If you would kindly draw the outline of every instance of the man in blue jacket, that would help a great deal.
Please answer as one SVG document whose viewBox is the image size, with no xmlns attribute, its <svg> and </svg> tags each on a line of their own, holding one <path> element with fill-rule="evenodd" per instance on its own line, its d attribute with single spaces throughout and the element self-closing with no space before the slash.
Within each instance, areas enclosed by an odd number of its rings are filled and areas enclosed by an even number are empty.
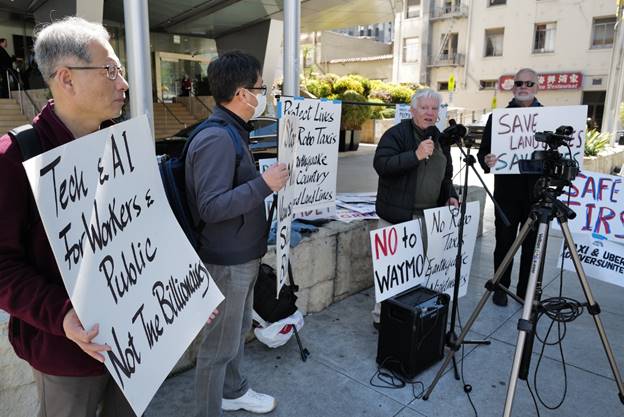
<svg viewBox="0 0 624 417">
<path fill-rule="evenodd" d="M 245 334 L 251 328 L 254 284 L 259 270 L 260 260 L 267 250 L 266 221 L 263 201 L 266 197 L 284 186 L 289 176 L 285 164 L 275 164 L 261 175 L 257 170 L 248 145 L 251 128 L 249 120 L 263 113 L 266 103 L 266 86 L 262 85 L 261 68 L 257 59 L 241 52 L 229 52 L 212 61 L 208 69 L 208 79 L 212 94 L 217 104 L 211 119 L 223 126 L 207 127 L 195 136 L 189 147 L 185 169 L 188 200 L 194 222 L 202 225 L 199 254 L 225 298 L 217 318 L 206 333 L 197 356 L 196 375 L 196 391 L 197 415 L 203 417 L 219 417 L 223 410 L 245 410 L 257 413 L 268 413 L 275 408 L 276 402 L 273 397 L 253 391 L 239 369 L 243 355 Z M 225 126 L 233 128 L 234 136 L 229 133 Z"/>
<path fill-rule="evenodd" d="M 530 174 L 499 174 L 495 176 L 494 189 L 494 197 L 509 220 L 510 226 L 505 226 L 500 218 L 499 213 L 495 213 L 495 226 L 496 244 L 494 254 L 495 271 L 499 267 L 516 238 L 518 229 L 527 220 L 534 200 L 533 196 L 535 185 L 539 176 Z M 535 97 L 538 87 L 538 74 L 530 68 L 523 68 L 516 73 L 512 90 L 514 97 L 506 108 L 531 107 L 538 107 L 542 106 Z M 515 292 L 519 297 L 524 298 L 527 286 L 537 231 L 533 230 L 526 237 L 522 246 L 518 284 Z M 496 165 L 497 156 L 491 153 L 491 141 L 492 119 L 491 114 L 487 122 L 478 154 L 478 159 L 486 174 Z M 506 293 L 498 288 L 493 294 L 493 303 L 500 306 L 506 306 L 508 302 Z M 504 273 L 500 282 L 507 289 L 510 285 L 513 260 Z"/>
</svg>

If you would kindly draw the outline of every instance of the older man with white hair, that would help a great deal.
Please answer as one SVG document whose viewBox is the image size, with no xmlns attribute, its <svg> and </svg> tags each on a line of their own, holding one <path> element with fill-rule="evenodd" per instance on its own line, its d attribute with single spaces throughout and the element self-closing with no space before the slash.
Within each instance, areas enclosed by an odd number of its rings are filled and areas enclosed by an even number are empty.
<svg viewBox="0 0 624 417">
<path fill-rule="evenodd" d="M 93 417 L 99 408 L 102 416 L 122 417 L 135 415 L 117 385 L 105 369 L 103 353 L 111 348 L 92 342 L 98 331 L 97 325 L 89 329 L 84 329 L 71 304 L 33 200 L 22 163 L 23 155 L 13 134 L 0 137 L 0 275 L 0 308 L 10 313 L 9 339 L 17 355 L 32 366 L 40 400 L 39 417 Z M 41 152 L 46 151 L 98 130 L 120 116 L 128 86 L 119 60 L 109 42 L 109 35 L 103 26 L 73 16 L 48 25 L 38 32 L 35 47 L 36 60 L 43 76 L 47 81 L 53 98 L 32 121 Z"/>
<path fill-rule="evenodd" d="M 502 221 L 497 211 L 495 217 L 495 228 L 496 244 L 494 254 L 494 265 L 497 270 L 516 238 L 518 229 L 528 218 L 531 206 L 535 202 L 533 197 L 535 185 L 539 176 L 530 174 L 497 174 L 494 181 L 494 197 L 509 220 L 510 225 L 506 226 Z M 512 90 L 514 97 L 508 104 L 506 108 L 531 107 L 538 107 L 542 106 L 535 97 L 538 89 L 538 74 L 533 69 L 523 68 L 516 73 Z M 522 245 L 518 283 L 515 294 L 524 299 L 528 282 L 536 235 L 536 230 L 532 230 L 527 236 Z M 497 164 L 497 156 L 491 153 L 491 141 L 492 119 L 491 114 L 487 121 L 478 155 L 478 161 L 487 174 Z M 492 299 L 493 303 L 499 306 L 506 306 L 508 302 L 507 295 L 503 289 L 496 289 Z M 510 288 L 513 259 L 500 280 L 500 285 Z"/>
<path fill-rule="evenodd" d="M 384 227 L 422 217 L 423 210 L 444 205 L 459 206 L 458 197 L 452 183 L 453 166 L 450 151 L 450 145 L 439 141 L 440 132 L 436 127 L 440 105 L 442 101 L 440 94 L 431 89 L 425 88 L 417 91 L 411 99 L 411 119 L 406 119 L 389 129 L 382 135 L 374 156 L 374 167 L 379 177 L 376 204 L 376 212 L 380 218 L 379 227 Z M 373 311 L 373 322 L 377 328 L 380 310 L 378 303 Z"/>
</svg>

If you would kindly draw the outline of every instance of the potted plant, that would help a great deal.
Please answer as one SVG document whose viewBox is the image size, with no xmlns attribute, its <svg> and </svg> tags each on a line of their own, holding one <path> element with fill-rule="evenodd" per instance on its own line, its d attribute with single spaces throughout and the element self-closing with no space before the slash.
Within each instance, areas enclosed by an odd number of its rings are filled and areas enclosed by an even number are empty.
<svg viewBox="0 0 624 417">
<path fill-rule="evenodd" d="M 363 123 L 372 116 L 372 107 L 365 105 L 360 105 L 346 104 L 343 102 L 367 102 L 367 99 L 361 94 L 353 90 L 347 90 L 339 96 L 342 101 L 341 126 L 339 145 L 339 151 L 354 151 L 358 149 L 359 145 L 359 138 L 356 132 L 360 130 Z"/>
</svg>

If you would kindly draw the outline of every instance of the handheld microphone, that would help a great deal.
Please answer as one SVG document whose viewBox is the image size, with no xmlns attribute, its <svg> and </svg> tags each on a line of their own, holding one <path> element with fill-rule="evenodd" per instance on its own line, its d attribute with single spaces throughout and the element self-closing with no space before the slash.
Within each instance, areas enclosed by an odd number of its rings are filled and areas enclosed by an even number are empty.
<svg viewBox="0 0 624 417">
<path fill-rule="evenodd" d="M 425 141 L 426 140 L 430 138 L 435 142 L 439 140 L 441 134 L 437 127 L 434 125 L 426 128 L 423 133 Z M 430 159 L 427 155 L 426 160 Z"/>
</svg>

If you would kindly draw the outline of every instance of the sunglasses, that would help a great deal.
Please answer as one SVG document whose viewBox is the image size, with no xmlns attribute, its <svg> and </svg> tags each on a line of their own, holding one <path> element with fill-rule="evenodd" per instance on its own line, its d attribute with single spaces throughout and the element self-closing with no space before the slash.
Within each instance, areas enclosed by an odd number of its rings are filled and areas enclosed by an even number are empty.
<svg viewBox="0 0 624 417">
<path fill-rule="evenodd" d="M 514 81 L 514 86 L 517 87 L 521 87 L 524 85 L 529 88 L 534 86 L 536 83 L 532 81 Z"/>
</svg>

